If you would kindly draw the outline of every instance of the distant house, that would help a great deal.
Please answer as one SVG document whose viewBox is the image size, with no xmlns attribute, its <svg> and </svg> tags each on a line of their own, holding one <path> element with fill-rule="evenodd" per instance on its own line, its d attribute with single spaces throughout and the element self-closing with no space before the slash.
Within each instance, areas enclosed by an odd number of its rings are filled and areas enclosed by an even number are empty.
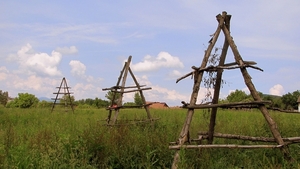
<svg viewBox="0 0 300 169">
<path fill-rule="evenodd" d="M 146 104 L 150 104 L 149 107 L 150 108 L 158 109 L 169 108 L 169 106 L 164 102 L 146 102 Z"/>
<path fill-rule="evenodd" d="M 297 101 L 298 105 L 298 112 L 300 112 L 300 96 L 299 96 Z"/>
</svg>

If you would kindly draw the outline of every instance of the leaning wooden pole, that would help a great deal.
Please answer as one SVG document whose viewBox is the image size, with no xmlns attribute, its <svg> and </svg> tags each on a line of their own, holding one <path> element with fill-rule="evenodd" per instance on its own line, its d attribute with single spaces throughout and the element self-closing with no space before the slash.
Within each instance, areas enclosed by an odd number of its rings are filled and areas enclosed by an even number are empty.
<svg viewBox="0 0 300 169">
<path fill-rule="evenodd" d="M 131 75 L 133 79 L 133 80 L 135 83 L 139 91 L 144 107 L 144 108 L 146 111 L 148 119 L 151 120 L 152 118 L 151 113 L 150 115 L 149 105 L 146 105 L 146 100 L 143 93 L 143 89 L 142 91 L 141 88 L 132 71 L 131 70 L 130 66 L 129 68 L 129 72 Z M 151 87 L 150 89 L 152 89 Z"/>
<path fill-rule="evenodd" d="M 214 93 L 212 101 L 212 104 L 218 104 L 219 97 L 222 80 L 223 69 L 219 69 L 217 72 L 215 85 L 214 88 Z M 213 142 L 213 137 L 215 126 L 218 107 L 214 107 L 213 109 L 212 107 L 211 114 L 209 127 L 208 136 L 208 144 L 212 144 Z M 225 37 L 221 55 L 220 57 L 219 66 L 223 66 L 225 62 L 226 57 L 229 45 L 229 44 Z M 231 15 L 226 15 L 224 20 L 225 22 L 226 23 L 222 26 L 226 26 L 229 31 L 230 29 L 230 23 Z M 216 16 L 219 17 L 223 17 L 220 15 Z M 218 19 L 218 21 L 221 21 L 221 19 Z"/>
<path fill-rule="evenodd" d="M 123 73 L 124 73 L 122 78 L 122 82 L 120 92 L 120 98 L 118 100 L 118 107 L 121 106 L 122 106 L 122 101 L 124 90 L 125 85 L 127 77 L 130 64 L 132 56 L 129 56 L 128 60 L 125 64 Z M 114 125 L 117 119 L 119 113 L 119 109 L 117 109 L 119 108 L 115 109 L 115 113 L 113 119 L 110 124 L 110 125 Z M 116 93 L 113 94 L 116 95 Z"/>
<path fill-rule="evenodd" d="M 118 80 L 116 84 L 116 87 L 118 87 L 122 78 L 123 74 L 124 71 L 126 67 L 126 63 L 125 63 L 121 72 L 120 73 L 119 78 L 118 76 Z M 111 122 L 111 117 L 113 109 L 109 109 L 109 111 L 107 119 L 107 124 L 110 124 Z M 111 102 L 110 107 L 113 107 L 115 98 L 116 98 L 116 93 L 114 92 L 113 95 Z M 116 91 L 117 89 L 114 88 L 113 91 Z"/>
<path fill-rule="evenodd" d="M 73 113 L 74 113 L 74 109 L 73 104 L 70 93 L 69 88 L 67 84 L 67 82 L 65 78 L 63 79 L 65 83 L 64 85 L 64 89 L 67 90 L 69 101 L 70 99 L 70 105 Z M 65 91 L 65 93 L 66 93 L 66 92 Z M 67 103 L 67 102 L 66 101 L 66 103 Z"/>
<path fill-rule="evenodd" d="M 188 109 L 185 122 L 181 131 L 179 138 L 177 142 L 178 145 L 181 146 L 187 141 L 189 140 L 189 130 L 194 112 L 194 111 L 193 107 L 192 109 Z M 214 46 L 216 42 L 221 31 L 221 27 L 223 26 L 225 16 L 222 15 L 222 17 L 217 17 L 217 19 L 220 19 L 219 24 L 216 31 L 215 32 L 211 42 L 210 43 L 206 51 L 200 68 L 205 68 L 207 64 L 209 57 Z M 197 101 L 198 94 L 203 75 L 203 72 L 201 72 L 195 71 L 194 80 L 193 92 L 192 92 L 190 100 L 190 105 L 195 105 Z M 180 159 L 179 150 L 176 151 L 173 161 L 172 168 L 173 169 L 177 169 L 178 166 L 177 165 Z"/>
<path fill-rule="evenodd" d="M 281 150 L 283 153 L 285 158 L 289 160 L 291 159 L 291 157 L 288 148 L 285 144 L 282 138 L 277 126 L 275 122 L 270 115 L 265 105 L 259 105 L 259 108 L 267 122 L 274 138 L 276 139 L 277 144 L 282 145 Z M 232 38 L 228 29 L 225 26 L 221 28 L 231 48 L 234 55 L 235 61 L 241 66 L 245 65 L 240 54 Z M 241 67 L 240 70 L 244 78 L 245 83 L 248 88 L 249 89 L 251 94 L 255 101 L 262 101 L 253 83 L 252 82 L 251 77 L 245 67 Z"/>
<path fill-rule="evenodd" d="M 58 92 L 56 93 L 56 97 L 54 101 L 51 109 L 51 114 L 53 112 L 55 105 L 58 99 L 58 96 L 60 92 L 62 84 L 63 84 L 63 80 L 62 79 Z M 65 79 L 65 77 L 62 78 Z"/>
</svg>

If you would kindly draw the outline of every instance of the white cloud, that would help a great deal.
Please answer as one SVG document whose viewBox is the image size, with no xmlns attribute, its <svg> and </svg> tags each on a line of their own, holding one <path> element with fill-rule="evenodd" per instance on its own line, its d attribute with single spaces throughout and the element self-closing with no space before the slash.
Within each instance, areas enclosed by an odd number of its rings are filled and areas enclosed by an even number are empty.
<svg viewBox="0 0 300 169">
<path fill-rule="evenodd" d="M 19 63 L 20 72 L 37 75 L 56 76 L 62 76 L 62 73 L 58 70 L 57 66 L 58 66 L 61 60 L 62 56 L 59 52 L 52 51 L 51 56 L 46 53 L 35 53 L 32 48 L 31 44 L 26 44 L 28 45 L 22 47 L 17 53 L 17 55 L 12 55 L 7 59 L 10 60 L 17 61 L 18 65 Z"/>
<path fill-rule="evenodd" d="M 25 92 L 34 94 L 38 96 L 54 97 L 53 96 L 53 92 L 57 91 L 56 87 L 58 87 L 61 81 L 61 79 L 54 79 L 50 77 L 39 77 L 35 75 L 31 75 L 27 77 L 23 77 L 19 76 L 16 74 L 9 74 L 7 77 L 8 80 L 3 84 L 0 86 L 6 90 L 9 91 L 9 95 L 14 97 L 17 96 L 17 93 L 23 93 Z"/>
<path fill-rule="evenodd" d="M 5 80 L 6 80 L 7 77 L 9 72 L 6 68 L 5 66 L 1 66 L 0 69 L 0 81 Z"/>
<path fill-rule="evenodd" d="M 183 75 L 180 71 L 176 70 L 171 71 L 168 75 L 168 78 L 171 79 L 177 79 L 183 76 Z"/>
<path fill-rule="evenodd" d="M 77 60 L 71 60 L 69 64 L 71 67 L 71 73 L 75 76 L 81 77 L 84 78 L 85 76 L 86 66 L 84 64 Z"/>
<path fill-rule="evenodd" d="M 97 87 L 93 84 L 86 84 L 82 83 L 78 83 L 71 89 L 73 89 L 74 95 L 74 96 L 76 100 L 86 98 L 93 98 L 98 97 L 99 99 L 99 95 L 104 92 L 102 90 L 100 87 Z"/>
<path fill-rule="evenodd" d="M 78 49 L 74 46 L 69 46 L 71 47 L 59 47 L 54 50 L 64 55 L 69 55 L 78 53 Z"/>
<path fill-rule="evenodd" d="M 156 56 L 158 57 L 153 57 L 149 55 L 145 56 L 142 62 L 136 63 L 137 64 L 132 64 L 131 67 L 133 70 L 134 71 L 139 72 L 146 71 L 150 71 L 157 70 L 161 68 L 183 68 L 184 66 L 183 64 L 178 57 L 172 56 L 169 53 L 165 52 L 161 52 Z"/>
<path fill-rule="evenodd" d="M 270 87 L 269 93 L 272 95 L 275 95 L 282 96 L 284 93 L 285 92 L 283 86 L 279 84 L 274 85 L 271 89 Z"/>
</svg>

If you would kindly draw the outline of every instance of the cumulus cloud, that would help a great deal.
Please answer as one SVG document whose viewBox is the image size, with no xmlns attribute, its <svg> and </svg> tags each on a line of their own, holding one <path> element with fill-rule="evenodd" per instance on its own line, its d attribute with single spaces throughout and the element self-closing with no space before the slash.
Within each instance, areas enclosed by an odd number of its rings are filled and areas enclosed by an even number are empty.
<svg viewBox="0 0 300 169">
<path fill-rule="evenodd" d="M 78 53 L 78 49 L 74 46 L 69 46 L 71 47 L 59 47 L 54 50 L 64 55 L 69 55 Z"/>
<path fill-rule="evenodd" d="M 153 57 L 149 55 L 145 56 L 142 62 L 136 63 L 137 64 L 132 64 L 131 67 L 134 71 L 139 72 L 146 71 L 150 71 L 157 70 L 161 68 L 183 68 L 184 66 L 183 64 L 178 57 L 172 56 L 169 53 L 165 52 L 161 52 L 156 56 L 158 57 Z"/>
<path fill-rule="evenodd" d="M 285 92 L 283 86 L 279 84 L 274 85 L 271 89 L 270 87 L 269 93 L 272 95 L 275 95 L 282 96 L 284 93 Z"/>
<path fill-rule="evenodd" d="M 104 92 L 102 90 L 100 87 L 97 87 L 93 84 L 86 84 L 82 83 L 78 83 L 72 88 L 73 90 L 75 99 L 86 98 L 92 98 L 99 97 L 99 94 Z"/>
<path fill-rule="evenodd" d="M 0 69 L 0 81 L 2 81 L 6 79 L 8 75 L 9 71 L 7 70 L 5 66 L 1 66 Z"/>
<path fill-rule="evenodd" d="M 50 77 L 40 77 L 35 75 L 31 75 L 27 77 L 16 75 L 18 74 L 8 74 L 7 80 L 6 81 L 4 85 L 2 83 L 1 87 L 5 88 L 5 90 L 9 91 L 9 93 L 12 97 L 17 96 L 17 93 L 27 92 L 30 93 L 40 96 L 53 97 L 53 92 L 55 92 L 56 88 L 60 83 L 61 79 L 54 78 Z"/>
<path fill-rule="evenodd" d="M 30 74 L 38 75 L 55 76 L 62 76 L 62 73 L 58 70 L 57 66 L 58 66 L 61 60 L 62 56 L 59 52 L 53 51 L 52 52 L 50 56 L 46 53 L 35 53 L 32 48 L 31 44 L 26 44 L 28 45 L 22 47 L 17 53 L 17 54 L 10 58 L 11 59 L 16 60 L 19 65 L 21 73 L 22 72 L 24 72 Z"/>
<path fill-rule="evenodd" d="M 83 77 L 81 78 L 85 77 L 86 66 L 84 64 L 77 60 L 71 60 L 69 64 L 71 67 L 71 72 L 74 76 Z"/>
<path fill-rule="evenodd" d="M 177 70 L 175 70 L 171 71 L 168 75 L 168 78 L 171 79 L 177 79 L 181 77 L 182 75 L 183 77 L 183 74 Z"/>
</svg>

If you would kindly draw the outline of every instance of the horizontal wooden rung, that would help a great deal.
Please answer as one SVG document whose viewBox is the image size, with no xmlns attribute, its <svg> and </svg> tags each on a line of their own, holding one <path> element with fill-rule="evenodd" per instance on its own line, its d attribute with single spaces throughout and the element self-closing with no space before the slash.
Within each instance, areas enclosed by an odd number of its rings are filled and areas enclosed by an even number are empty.
<svg viewBox="0 0 300 169">
<path fill-rule="evenodd" d="M 119 89 L 124 89 L 133 88 L 137 88 L 147 86 L 145 85 L 141 85 L 137 86 L 129 86 L 125 87 L 121 86 L 115 86 L 108 88 L 101 89 L 104 91 L 106 90 Z"/>
<path fill-rule="evenodd" d="M 182 148 L 187 149 L 193 149 L 210 148 L 235 148 L 246 149 L 263 148 L 279 148 L 283 146 L 284 145 L 244 145 L 228 144 L 213 144 L 209 145 L 177 145 L 169 146 L 169 149 L 174 149 L 178 150 Z"/>
<path fill-rule="evenodd" d="M 216 104 L 208 104 L 192 105 L 187 105 L 187 104 L 182 106 L 182 108 L 197 109 L 211 108 L 215 107 L 226 108 L 234 106 L 245 105 L 258 105 L 271 104 L 271 101 L 253 101 L 251 102 L 238 102 L 232 103 Z"/>
<path fill-rule="evenodd" d="M 232 139 L 245 140 L 259 142 L 257 141 L 264 142 L 276 142 L 275 138 L 265 137 L 257 137 L 241 135 L 231 134 L 215 133 L 214 132 L 213 137 L 220 138 Z M 287 138 L 283 138 L 281 139 L 285 142 L 297 143 L 300 142 L 300 137 L 289 137 Z M 204 139 L 207 139 L 208 137 L 208 133 L 202 131 L 197 133 L 202 136 L 203 136 Z"/>
<path fill-rule="evenodd" d="M 52 93 L 55 94 L 73 94 L 73 92 L 62 93 L 60 92 L 58 93 Z"/>
</svg>

